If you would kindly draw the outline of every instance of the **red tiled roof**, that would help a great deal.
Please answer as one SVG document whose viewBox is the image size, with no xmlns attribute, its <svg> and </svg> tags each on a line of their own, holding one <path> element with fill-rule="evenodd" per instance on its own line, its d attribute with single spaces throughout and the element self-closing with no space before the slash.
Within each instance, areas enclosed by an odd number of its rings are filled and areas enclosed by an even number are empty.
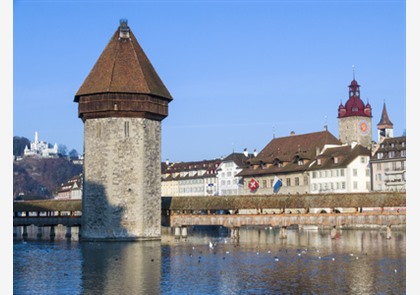
<svg viewBox="0 0 420 295">
<path fill-rule="evenodd" d="M 328 131 L 320 131 L 322 132 L 317 132 L 299 135 L 294 135 L 272 139 L 270 143 L 254 158 L 251 161 L 251 163 L 257 163 L 261 161 L 266 162 L 272 162 L 276 159 L 283 161 L 292 161 L 296 155 L 304 159 L 313 159 L 316 155 L 317 149 L 321 150 L 325 144 L 334 144 L 341 145 L 341 142 L 333 135 Z"/>
<path fill-rule="evenodd" d="M 250 160 L 250 164 L 255 165 L 243 170 L 237 176 L 270 174 L 275 173 L 284 173 L 301 171 L 307 169 L 311 161 L 315 159 L 317 155 L 323 148 L 326 144 L 337 145 L 341 145 L 341 142 L 333 135 L 328 131 L 320 131 L 322 132 L 317 132 L 299 135 L 293 135 L 274 139 L 254 158 Z M 277 162 L 283 165 L 274 164 Z M 265 164 L 273 164 L 275 165 L 267 165 Z M 257 167 L 258 164 L 262 167 Z M 298 163 L 300 159 L 302 162 Z"/>
</svg>

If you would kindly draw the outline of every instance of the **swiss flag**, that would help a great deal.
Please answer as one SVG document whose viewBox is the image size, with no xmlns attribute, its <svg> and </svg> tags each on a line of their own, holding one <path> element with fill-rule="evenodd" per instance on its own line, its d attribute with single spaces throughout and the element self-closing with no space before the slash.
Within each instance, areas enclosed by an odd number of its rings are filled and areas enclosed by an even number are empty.
<svg viewBox="0 0 420 295">
<path fill-rule="evenodd" d="M 254 191 L 258 189 L 259 185 L 259 184 L 253 177 L 248 184 L 249 189 L 252 191 Z"/>
</svg>

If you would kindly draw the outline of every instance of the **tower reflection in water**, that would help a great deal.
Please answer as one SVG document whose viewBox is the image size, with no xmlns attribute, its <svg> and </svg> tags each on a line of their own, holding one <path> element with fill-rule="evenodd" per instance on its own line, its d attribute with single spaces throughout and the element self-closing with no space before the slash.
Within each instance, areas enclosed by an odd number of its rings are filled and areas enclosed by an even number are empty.
<svg viewBox="0 0 420 295">
<path fill-rule="evenodd" d="M 82 289 L 91 294 L 121 294 L 121 290 L 126 294 L 160 294 L 161 254 L 161 241 L 143 241 L 141 242 L 84 242 L 80 244 L 81 248 L 83 260 L 82 269 L 83 284 Z"/>
</svg>

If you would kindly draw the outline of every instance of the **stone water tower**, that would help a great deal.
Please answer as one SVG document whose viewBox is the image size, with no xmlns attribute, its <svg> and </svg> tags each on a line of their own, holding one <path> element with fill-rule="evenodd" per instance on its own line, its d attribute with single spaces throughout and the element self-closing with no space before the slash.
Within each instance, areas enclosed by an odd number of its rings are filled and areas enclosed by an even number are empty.
<svg viewBox="0 0 420 295">
<path fill-rule="evenodd" d="M 76 94 L 74 100 L 78 105 L 78 115 L 84 123 L 84 187 L 82 200 L 83 208 L 81 235 L 81 240 L 143 240 L 160 239 L 161 233 L 161 122 L 168 114 L 168 103 L 173 99 L 153 67 L 125 20 L 121 20 L 118 28 Z"/>
</svg>

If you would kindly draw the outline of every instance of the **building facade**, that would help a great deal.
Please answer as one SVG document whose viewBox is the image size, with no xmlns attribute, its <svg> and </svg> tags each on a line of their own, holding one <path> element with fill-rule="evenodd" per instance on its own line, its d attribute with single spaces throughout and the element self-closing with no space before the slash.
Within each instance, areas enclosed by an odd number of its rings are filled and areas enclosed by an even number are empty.
<svg viewBox="0 0 420 295">
<path fill-rule="evenodd" d="M 245 149 L 243 153 L 233 153 L 229 155 L 222 160 L 220 165 L 217 170 L 218 195 L 224 196 L 225 195 L 240 195 L 244 193 L 244 185 L 242 177 L 238 176 L 241 171 L 249 166 L 249 160 L 255 157 L 257 154 L 251 154 Z"/>
<path fill-rule="evenodd" d="M 220 158 L 219 159 L 209 160 L 186 162 L 171 163 L 167 162 L 162 164 L 161 178 L 162 196 L 214 196 L 218 194 L 217 170 L 221 162 Z"/>
<path fill-rule="evenodd" d="M 315 159 L 308 169 L 310 177 L 310 193 L 342 193 L 365 192 L 369 192 L 371 187 L 370 180 L 370 164 L 369 164 L 371 152 L 370 150 L 354 142 L 352 145 L 345 144 L 341 146 L 331 147 L 326 147 Z"/>
<path fill-rule="evenodd" d="M 70 179 L 65 183 L 64 183 L 58 187 L 54 194 L 54 199 L 63 200 L 65 200 L 82 199 L 83 185 L 83 175 L 81 174 Z"/>
<path fill-rule="evenodd" d="M 341 145 L 340 141 L 327 130 L 318 132 L 296 135 L 293 131 L 289 136 L 272 139 L 262 150 L 257 156 L 249 161 L 249 166 L 237 175 L 244 178 L 244 194 L 268 195 L 277 193 L 282 194 L 310 193 L 310 175 L 307 171 L 310 165 L 327 145 Z M 279 185 L 280 180 L 280 188 L 275 186 L 276 182 Z"/>
<path fill-rule="evenodd" d="M 384 104 L 380 120 L 377 125 L 379 142 L 375 150 L 370 162 L 372 173 L 372 190 L 377 191 L 406 191 L 406 136 L 394 137 L 393 130 L 393 124 L 389 118 L 385 102 Z"/>
</svg>

